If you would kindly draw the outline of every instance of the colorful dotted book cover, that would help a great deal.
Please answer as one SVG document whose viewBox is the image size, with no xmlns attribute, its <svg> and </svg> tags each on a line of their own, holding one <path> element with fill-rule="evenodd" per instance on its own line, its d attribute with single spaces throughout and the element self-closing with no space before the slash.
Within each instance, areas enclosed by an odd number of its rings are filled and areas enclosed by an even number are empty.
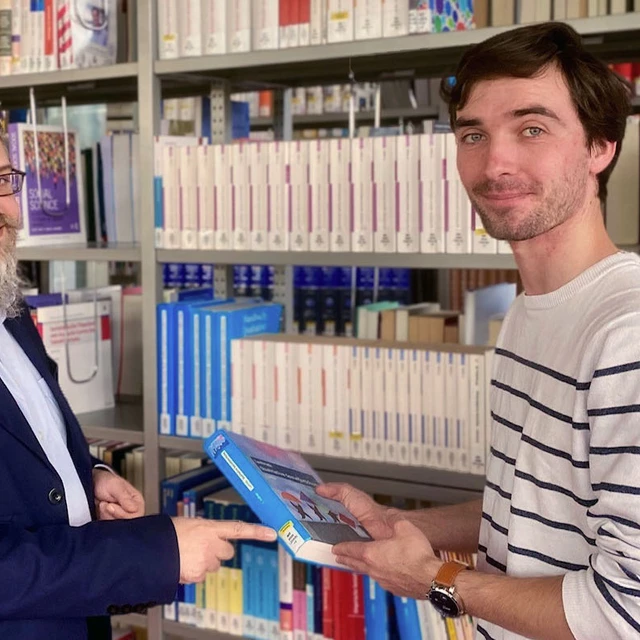
<svg viewBox="0 0 640 640">
<path fill-rule="evenodd" d="M 433 20 L 433 32 L 442 32 L 471 29 L 475 27 L 474 21 L 473 0 L 430 0 Z"/>
</svg>

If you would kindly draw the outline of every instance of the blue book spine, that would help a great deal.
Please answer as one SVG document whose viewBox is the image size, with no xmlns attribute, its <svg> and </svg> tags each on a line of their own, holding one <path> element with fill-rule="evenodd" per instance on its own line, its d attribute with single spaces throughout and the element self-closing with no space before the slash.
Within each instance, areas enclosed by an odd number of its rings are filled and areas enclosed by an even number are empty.
<svg viewBox="0 0 640 640">
<path fill-rule="evenodd" d="M 315 633 L 315 606 L 314 591 L 315 587 L 314 580 L 314 574 L 318 568 L 310 564 L 305 565 L 306 579 L 306 594 L 307 612 L 306 616 L 307 626 L 307 634 L 309 638 Z"/>
<path fill-rule="evenodd" d="M 177 376 L 176 385 L 176 406 L 175 435 L 185 437 L 189 435 L 188 415 L 186 411 L 186 398 L 188 394 L 187 378 L 188 356 L 187 344 L 188 340 L 187 334 L 191 334 L 188 328 L 186 310 L 184 305 L 175 305 L 176 321 L 175 320 L 176 340 L 176 372 Z"/>
<path fill-rule="evenodd" d="M 367 576 L 364 577 L 365 612 L 365 622 L 366 636 L 367 640 L 389 640 L 389 619 L 387 601 L 387 594 L 378 583 Z"/>
<path fill-rule="evenodd" d="M 164 245 L 164 213 L 163 190 L 163 180 L 161 172 L 162 168 L 158 169 L 158 164 L 156 161 L 156 167 L 154 173 L 154 209 L 155 243 L 156 248 L 162 248 Z M 160 158 L 161 164 L 161 150 L 156 146 L 156 159 Z M 159 169 L 160 174 L 157 173 Z"/>
<path fill-rule="evenodd" d="M 214 317 L 210 310 L 203 309 L 198 312 L 200 317 L 200 389 L 202 424 L 203 436 L 213 429 L 214 419 L 214 409 L 213 405 L 214 401 L 215 371 L 214 362 L 215 354 Z"/>
<path fill-rule="evenodd" d="M 395 607 L 398 627 L 400 636 L 400 640 L 422 640 L 422 636 L 417 609 L 416 601 L 412 599 L 395 596 L 393 598 Z"/>
<path fill-rule="evenodd" d="M 173 351 L 173 306 L 169 304 L 159 304 L 157 308 L 158 346 L 158 399 L 159 433 L 163 435 L 175 435 L 173 419 L 175 404 L 174 374 L 175 370 L 175 359 Z"/>
<path fill-rule="evenodd" d="M 188 368 L 188 392 L 189 396 L 187 409 L 189 417 L 189 435 L 193 438 L 203 438 L 202 422 L 201 381 L 201 316 L 196 308 L 190 307 L 188 311 L 188 321 L 190 328 L 190 344 L 188 353 L 190 353 L 190 365 Z"/>
<path fill-rule="evenodd" d="M 243 636 L 246 638 L 254 638 L 255 626 L 255 614 L 253 596 L 256 581 L 254 555 L 254 545 L 250 542 L 243 542 L 241 546 L 241 562 L 243 569 Z"/>
<path fill-rule="evenodd" d="M 266 591 L 269 607 L 269 638 L 279 638 L 280 625 L 279 602 L 279 588 L 278 548 L 277 543 L 267 544 L 268 560 L 268 576 L 269 580 Z"/>
</svg>

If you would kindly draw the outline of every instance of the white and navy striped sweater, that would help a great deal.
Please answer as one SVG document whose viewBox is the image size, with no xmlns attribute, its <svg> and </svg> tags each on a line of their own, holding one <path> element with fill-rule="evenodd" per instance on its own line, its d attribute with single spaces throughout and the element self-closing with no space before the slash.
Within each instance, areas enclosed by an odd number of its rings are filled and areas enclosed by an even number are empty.
<svg viewBox="0 0 640 640">
<path fill-rule="evenodd" d="M 570 628 L 578 640 L 640 637 L 640 257 L 620 252 L 601 261 L 555 292 L 538 296 L 519 296 L 505 319 L 496 349 L 491 392 L 492 432 L 479 547 L 479 570 L 525 577 L 563 574 L 563 605 Z M 477 638 L 513 640 L 522 637 L 479 620 Z"/>
</svg>

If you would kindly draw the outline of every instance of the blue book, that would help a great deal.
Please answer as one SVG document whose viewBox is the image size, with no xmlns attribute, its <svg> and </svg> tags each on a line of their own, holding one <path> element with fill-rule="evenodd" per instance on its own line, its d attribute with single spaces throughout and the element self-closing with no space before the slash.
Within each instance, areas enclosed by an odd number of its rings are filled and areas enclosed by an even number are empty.
<svg viewBox="0 0 640 640">
<path fill-rule="evenodd" d="M 395 596 L 393 596 L 394 605 L 399 633 L 400 640 L 422 640 L 422 635 L 416 601 L 412 599 Z"/>
<path fill-rule="evenodd" d="M 158 374 L 157 378 L 158 428 L 159 433 L 163 435 L 175 435 L 176 396 L 175 373 L 176 369 L 175 330 L 175 317 L 171 303 L 157 304 L 157 360 Z"/>
<path fill-rule="evenodd" d="M 273 446 L 220 428 L 205 443 L 205 451 L 256 515 L 261 522 L 277 531 L 280 541 L 291 555 L 298 560 L 339 568 L 332 551 L 332 546 L 343 541 L 370 541 L 371 537 L 362 525 L 341 503 L 318 496 L 314 490 L 323 481 L 300 454 Z"/>
<path fill-rule="evenodd" d="M 389 594 L 374 580 L 364 575 L 365 627 L 367 640 L 389 640 L 390 634 L 389 606 Z"/>
</svg>

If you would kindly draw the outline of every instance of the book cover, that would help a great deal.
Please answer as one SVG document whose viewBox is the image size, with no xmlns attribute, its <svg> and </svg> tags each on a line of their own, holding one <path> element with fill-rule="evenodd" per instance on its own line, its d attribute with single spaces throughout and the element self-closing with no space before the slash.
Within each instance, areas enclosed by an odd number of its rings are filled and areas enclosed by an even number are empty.
<svg viewBox="0 0 640 640">
<path fill-rule="evenodd" d="M 78 138 L 75 132 L 68 130 L 67 139 L 68 155 L 65 159 L 65 141 L 62 127 L 37 125 L 37 151 L 32 126 L 21 123 L 9 124 L 9 149 L 12 166 L 23 169 L 26 173 L 25 184 L 20 196 L 20 206 L 24 225 L 19 236 L 19 245 L 26 246 L 47 244 L 86 243 L 84 201 L 79 162 Z M 38 183 L 38 171 L 41 178 Z"/>
<path fill-rule="evenodd" d="M 315 487 L 323 481 L 299 453 L 285 450 L 221 429 L 215 432 L 205 443 L 205 451 L 262 522 L 276 530 L 282 543 L 291 555 L 299 560 L 330 566 L 339 567 L 331 550 L 333 545 L 345 541 L 366 541 L 371 539 L 364 527 L 338 502 L 321 497 L 315 493 Z"/>
</svg>

